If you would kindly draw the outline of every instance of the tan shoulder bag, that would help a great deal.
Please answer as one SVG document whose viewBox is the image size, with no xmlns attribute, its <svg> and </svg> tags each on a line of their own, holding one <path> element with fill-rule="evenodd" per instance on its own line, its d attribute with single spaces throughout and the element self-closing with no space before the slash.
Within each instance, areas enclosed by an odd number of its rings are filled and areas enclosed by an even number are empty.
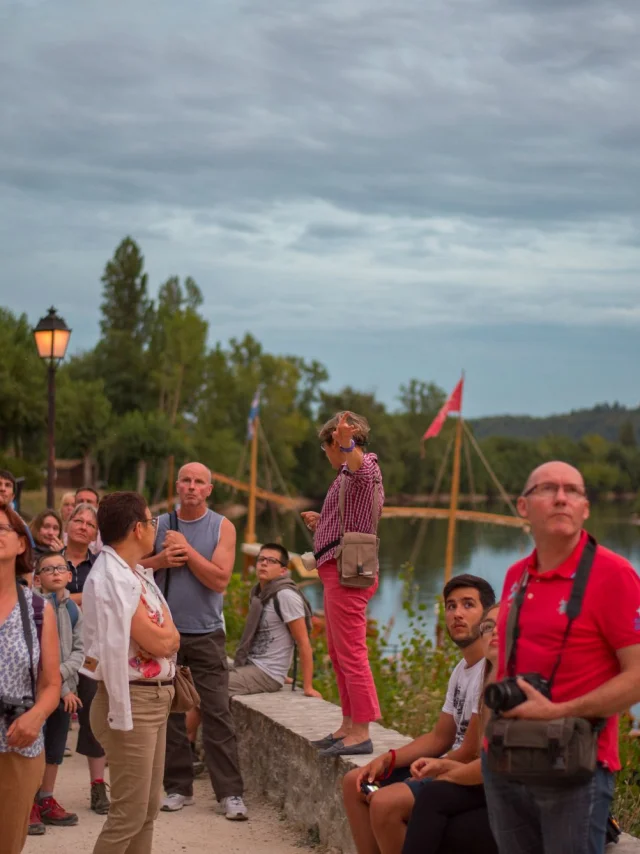
<svg viewBox="0 0 640 854">
<path fill-rule="evenodd" d="M 345 532 L 345 525 L 346 475 L 343 474 L 339 494 L 339 511 L 341 527 L 341 533 L 340 542 L 336 549 L 335 553 L 340 581 L 343 586 L 361 588 L 367 588 L 373 586 L 377 580 L 379 569 L 378 553 L 379 545 L 379 539 L 377 533 L 380 505 L 380 480 L 375 480 L 372 508 L 372 517 L 374 525 L 374 533 L 350 532 Z"/>
</svg>

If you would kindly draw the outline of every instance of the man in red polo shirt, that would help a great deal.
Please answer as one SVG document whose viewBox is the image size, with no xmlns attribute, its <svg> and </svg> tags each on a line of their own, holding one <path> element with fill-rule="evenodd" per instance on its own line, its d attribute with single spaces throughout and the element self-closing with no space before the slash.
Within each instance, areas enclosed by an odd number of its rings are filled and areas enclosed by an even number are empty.
<svg viewBox="0 0 640 854">
<path fill-rule="evenodd" d="M 489 770 L 484 757 L 483 768 L 490 823 L 501 854 L 603 854 L 607 819 L 614 789 L 614 772 L 620 769 L 618 750 L 618 715 L 640 701 L 640 578 L 629 562 L 598 544 L 579 617 L 573 623 L 552 688 L 551 701 L 522 680 L 518 680 L 527 700 L 503 716 L 533 720 L 554 720 L 567 717 L 607 720 L 598 742 L 598 766 L 592 781 L 567 788 L 514 783 Z M 519 513 L 529 521 L 536 547 L 534 553 L 510 568 L 505 579 L 498 622 L 500 641 L 498 681 L 506 676 L 506 630 L 508 613 L 526 569 L 528 581 L 519 619 L 520 632 L 516 650 L 515 673 L 536 672 L 548 680 L 560 650 L 567 623 L 566 611 L 576 570 L 588 535 L 582 528 L 589 515 L 589 505 L 581 472 L 563 462 L 548 462 L 532 472 L 518 502 Z"/>
</svg>

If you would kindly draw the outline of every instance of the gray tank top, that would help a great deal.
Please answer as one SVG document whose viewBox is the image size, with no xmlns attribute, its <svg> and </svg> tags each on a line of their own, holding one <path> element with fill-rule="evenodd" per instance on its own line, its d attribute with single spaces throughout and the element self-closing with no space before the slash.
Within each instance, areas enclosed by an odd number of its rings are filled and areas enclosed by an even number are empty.
<svg viewBox="0 0 640 854">
<path fill-rule="evenodd" d="M 166 576 L 170 574 L 170 580 L 168 594 L 168 603 L 175 625 L 179 632 L 186 634 L 197 634 L 208 633 L 224 629 L 223 606 L 223 595 L 212 590 L 201 583 L 186 565 L 168 570 L 155 571 L 155 579 L 161 591 L 165 593 Z M 188 521 L 178 518 L 178 529 L 185 537 L 191 546 L 209 561 L 218 544 L 223 516 L 208 509 L 204 516 L 194 521 Z M 163 547 L 166 534 L 170 529 L 169 514 L 162 514 L 159 518 L 155 549 L 155 553 L 159 553 Z"/>
</svg>

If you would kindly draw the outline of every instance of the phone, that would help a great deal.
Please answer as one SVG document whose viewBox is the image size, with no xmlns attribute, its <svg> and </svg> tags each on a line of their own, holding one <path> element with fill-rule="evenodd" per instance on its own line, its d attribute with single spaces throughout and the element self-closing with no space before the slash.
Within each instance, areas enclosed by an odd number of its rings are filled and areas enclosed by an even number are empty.
<svg viewBox="0 0 640 854">
<path fill-rule="evenodd" d="M 380 787 L 378 783 L 365 781 L 361 785 L 361 792 L 366 795 L 370 795 L 379 790 Z"/>
</svg>

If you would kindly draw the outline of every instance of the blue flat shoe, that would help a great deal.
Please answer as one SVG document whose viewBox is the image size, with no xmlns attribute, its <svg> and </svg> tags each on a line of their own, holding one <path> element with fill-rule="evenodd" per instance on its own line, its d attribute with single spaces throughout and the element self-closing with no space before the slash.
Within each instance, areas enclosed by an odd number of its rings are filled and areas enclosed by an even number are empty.
<svg viewBox="0 0 640 854">
<path fill-rule="evenodd" d="M 331 746 L 319 751 L 319 756 L 325 756 L 329 757 L 338 756 L 358 755 L 373 754 L 373 744 L 371 739 L 361 742 L 355 745 L 345 746 L 343 739 L 340 739 Z"/>
<path fill-rule="evenodd" d="M 331 734 L 321 739 L 312 741 L 311 740 L 311 745 L 316 748 L 320 750 L 328 748 L 332 746 L 342 739 L 336 738 Z"/>
</svg>

